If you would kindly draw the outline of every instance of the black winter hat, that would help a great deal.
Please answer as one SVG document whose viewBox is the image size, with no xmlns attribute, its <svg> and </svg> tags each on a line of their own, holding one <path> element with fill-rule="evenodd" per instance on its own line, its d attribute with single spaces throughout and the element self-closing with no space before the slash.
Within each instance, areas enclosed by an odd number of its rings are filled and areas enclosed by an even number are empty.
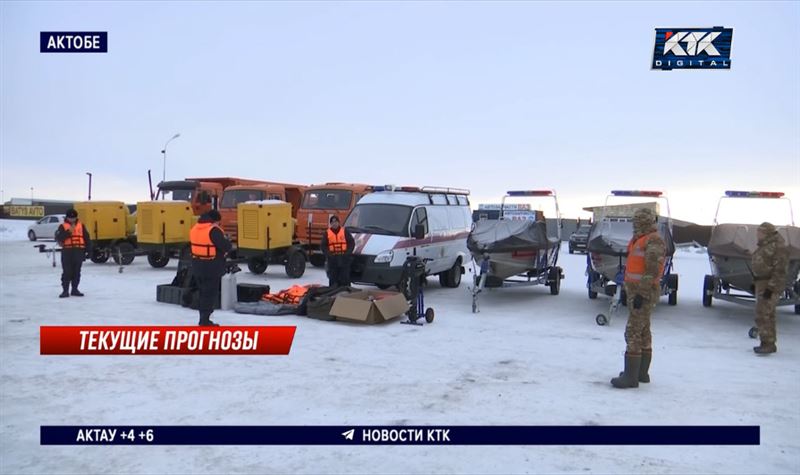
<svg viewBox="0 0 800 475">
<path fill-rule="evenodd" d="M 205 214 L 214 222 L 221 221 L 221 214 L 216 210 L 212 210 Z"/>
<path fill-rule="evenodd" d="M 332 215 L 329 220 L 329 224 L 332 224 L 335 220 L 336 222 L 340 222 L 340 221 L 337 215 Z"/>
<path fill-rule="evenodd" d="M 77 212 L 74 208 L 71 208 L 67 210 L 65 215 L 66 215 L 67 218 L 76 218 L 78 217 L 78 213 Z"/>
</svg>

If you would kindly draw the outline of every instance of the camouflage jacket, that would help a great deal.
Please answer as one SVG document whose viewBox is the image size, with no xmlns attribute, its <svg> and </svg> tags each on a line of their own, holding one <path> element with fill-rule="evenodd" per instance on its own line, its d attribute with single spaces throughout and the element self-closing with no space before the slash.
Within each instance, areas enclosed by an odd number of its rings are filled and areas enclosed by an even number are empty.
<svg viewBox="0 0 800 475">
<path fill-rule="evenodd" d="M 767 287 L 775 291 L 782 291 L 786 284 L 786 277 L 789 258 L 789 250 L 782 236 L 778 233 L 774 233 L 759 241 L 756 249 L 752 256 L 752 265 L 751 269 L 756 282 L 767 281 Z"/>
</svg>

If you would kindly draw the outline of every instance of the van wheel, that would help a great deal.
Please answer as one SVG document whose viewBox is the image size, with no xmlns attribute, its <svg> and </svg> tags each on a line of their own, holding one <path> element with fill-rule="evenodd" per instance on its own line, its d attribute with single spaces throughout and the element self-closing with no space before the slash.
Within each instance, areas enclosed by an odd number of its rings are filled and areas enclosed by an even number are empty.
<svg viewBox="0 0 800 475">
<path fill-rule="evenodd" d="M 36 241 L 37 239 L 37 237 L 34 231 L 33 230 L 29 230 L 28 233 L 28 237 L 30 241 Z"/>
<path fill-rule="evenodd" d="M 170 259 L 168 255 L 155 251 L 147 254 L 147 260 L 151 267 L 156 268 L 161 268 L 165 267 L 168 263 Z"/>
<path fill-rule="evenodd" d="M 444 287 L 452 288 L 456 288 L 460 286 L 462 274 L 461 273 L 461 262 L 459 258 L 456 262 L 452 268 L 447 271 L 440 273 L 439 276 L 440 284 Z"/>
<path fill-rule="evenodd" d="M 254 274 L 262 274 L 267 270 L 268 264 L 266 260 L 259 258 L 252 258 L 247 263 L 249 271 Z"/>
<path fill-rule="evenodd" d="M 128 242 L 121 242 L 111 250 L 112 258 L 117 265 L 128 265 L 132 263 L 134 259 L 135 255 L 135 250 L 132 244 Z"/>
<path fill-rule="evenodd" d="M 285 271 L 288 277 L 293 278 L 298 278 L 302 276 L 305 270 L 306 260 L 304 253 L 299 250 L 288 250 L 285 266 Z"/>
</svg>

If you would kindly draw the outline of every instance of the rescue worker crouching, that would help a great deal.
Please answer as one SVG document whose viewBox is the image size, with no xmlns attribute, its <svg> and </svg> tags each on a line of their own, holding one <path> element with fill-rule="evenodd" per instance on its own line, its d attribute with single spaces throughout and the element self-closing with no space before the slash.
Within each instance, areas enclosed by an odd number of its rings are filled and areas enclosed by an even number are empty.
<svg viewBox="0 0 800 475">
<path fill-rule="evenodd" d="M 654 211 L 646 208 L 636 209 L 633 219 L 634 235 L 628 246 L 624 284 L 627 295 L 627 305 L 630 312 L 625 332 L 626 349 L 623 373 L 610 381 L 615 388 L 637 388 L 640 383 L 650 383 L 649 369 L 652 358 L 652 340 L 650 328 L 651 312 L 659 300 L 660 292 L 660 283 L 665 264 L 666 245 L 655 226 L 657 217 Z"/>
<path fill-rule="evenodd" d="M 190 237 L 192 260 L 192 272 L 199 289 L 199 301 L 198 305 L 200 326 L 219 326 L 210 319 L 219 296 L 221 279 L 225 272 L 225 256 L 231 249 L 231 244 L 218 224 L 221 219 L 220 212 L 213 210 L 202 215 L 190 231 Z"/>
<path fill-rule="evenodd" d="M 77 210 L 70 208 L 66 213 L 65 222 L 58 227 L 55 233 L 55 239 L 62 246 L 61 255 L 62 274 L 61 278 L 62 292 L 58 298 L 65 298 L 71 295 L 81 297 L 85 295 L 78 290 L 80 281 L 82 264 L 86 256 L 91 250 L 91 242 L 88 231 L 79 220 Z M 73 289 L 70 294 L 70 283 Z"/>
<path fill-rule="evenodd" d="M 351 260 L 355 244 L 352 234 L 345 230 L 340 224 L 339 218 L 334 215 L 329 220 L 330 227 L 322 237 L 320 247 L 322 252 L 326 259 L 326 270 L 329 280 L 329 287 L 335 287 L 346 286 L 350 285 Z"/>
<path fill-rule="evenodd" d="M 789 259 L 789 251 L 782 236 L 778 232 L 774 225 L 768 222 L 764 222 L 758 227 L 757 234 L 758 243 L 755 251 L 752 256 L 752 271 L 754 279 L 754 291 L 756 299 L 756 324 L 761 344 L 753 349 L 756 354 L 763 355 L 776 352 L 776 305 L 786 285 L 786 278 Z"/>
</svg>

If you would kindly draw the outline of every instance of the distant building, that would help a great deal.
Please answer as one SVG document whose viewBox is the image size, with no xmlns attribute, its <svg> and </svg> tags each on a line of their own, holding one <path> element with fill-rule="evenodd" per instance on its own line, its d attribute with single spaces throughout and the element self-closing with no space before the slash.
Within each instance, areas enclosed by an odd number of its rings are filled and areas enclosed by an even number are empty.
<svg viewBox="0 0 800 475">
<path fill-rule="evenodd" d="M 38 219 L 46 215 L 59 214 L 65 214 L 68 209 L 74 206 L 75 201 L 59 200 L 20 198 L 12 198 L 0 207 L 0 218 L 5 219 L 18 219 L 33 220 Z M 128 205 L 128 209 L 133 213 L 136 209 L 136 205 Z"/>
</svg>

